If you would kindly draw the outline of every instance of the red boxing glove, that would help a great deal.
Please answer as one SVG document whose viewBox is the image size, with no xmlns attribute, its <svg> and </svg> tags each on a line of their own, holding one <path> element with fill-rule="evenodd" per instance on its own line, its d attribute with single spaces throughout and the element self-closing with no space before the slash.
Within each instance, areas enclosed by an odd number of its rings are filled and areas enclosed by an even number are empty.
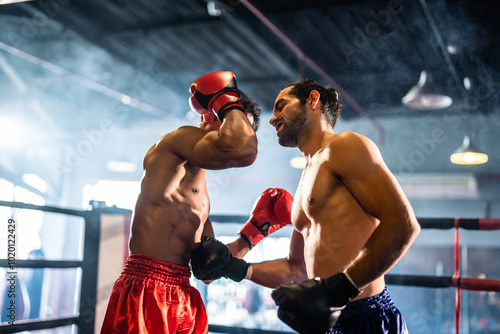
<svg viewBox="0 0 500 334">
<path fill-rule="evenodd" d="M 293 196 L 285 190 L 280 188 L 270 188 L 263 192 L 256 201 L 250 215 L 249 219 L 238 234 L 243 238 L 248 241 L 251 250 L 261 239 L 287 225 L 291 224 L 291 209 L 293 200 Z"/>
<path fill-rule="evenodd" d="M 190 89 L 191 95 L 189 99 L 189 103 L 192 110 L 199 114 L 203 115 L 207 113 L 215 113 L 221 122 L 226 114 L 230 109 L 238 109 L 244 111 L 244 109 L 240 102 L 240 93 L 237 88 L 235 76 L 231 71 L 218 71 L 203 75 L 191 84 Z"/>
</svg>

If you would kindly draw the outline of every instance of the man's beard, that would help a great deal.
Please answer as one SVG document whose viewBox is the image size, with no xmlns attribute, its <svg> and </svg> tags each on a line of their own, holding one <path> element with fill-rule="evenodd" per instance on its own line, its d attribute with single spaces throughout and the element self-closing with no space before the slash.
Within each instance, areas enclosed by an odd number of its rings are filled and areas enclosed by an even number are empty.
<svg viewBox="0 0 500 334">
<path fill-rule="evenodd" d="M 301 105 L 298 110 L 289 120 L 286 124 L 283 121 L 281 132 L 279 135 L 279 145 L 286 147 L 296 147 L 298 140 L 299 136 L 303 133 L 308 124 L 305 105 Z"/>
</svg>

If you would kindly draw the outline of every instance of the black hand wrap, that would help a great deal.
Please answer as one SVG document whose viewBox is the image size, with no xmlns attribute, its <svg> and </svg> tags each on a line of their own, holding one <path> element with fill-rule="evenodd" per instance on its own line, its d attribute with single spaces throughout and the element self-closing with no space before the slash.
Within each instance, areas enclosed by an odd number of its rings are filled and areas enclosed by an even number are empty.
<svg viewBox="0 0 500 334">
<path fill-rule="evenodd" d="M 246 276 L 250 264 L 243 260 L 231 256 L 229 262 L 222 268 L 213 274 L 217 276 L 220 275 L 224 277 L 228 278 L 236 282 L 242 281 Z"/>
<path fill-rule="evenodd" d="M 216 280 L 222 277 L 227 277 L 239 283 L 246 276 L 249 265 L 246 261 L 233 257 L 226 245 L 216 239 L 208 237 L 203 237 L 201 243 L 191 256 L 191 265 L 194 276 L 198 279 L 206 281 Z"/>
<path fill-rule="evenodd" d="M 278 317 L 293 329 L 302 334 L 312 334 L 319 333 L 323 334 L 326 332 L 331 331 L 346 304 L 360 293 L 360 292 L 343 273 L 339 273 L 324 279 L 310 279 L 298 284 L 281 285 L 277 289 L 273 291 L 272 296 L 279 308 L 278 313 Z"/>
<path fill-rule="evenodd" d="M 339 307 L 344 306 L 354 298 L 361 292 L 349 279 L 344 273 L 338 273 L 325 279 L 321 280 L 322 287 L 329 297 L 329 306 Z"/>
</svg>

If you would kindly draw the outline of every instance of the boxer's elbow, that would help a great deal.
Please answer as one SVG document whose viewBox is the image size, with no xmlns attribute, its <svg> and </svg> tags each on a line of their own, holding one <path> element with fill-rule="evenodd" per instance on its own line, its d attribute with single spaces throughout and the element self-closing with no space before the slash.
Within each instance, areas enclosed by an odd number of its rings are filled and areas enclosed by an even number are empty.
<svg viewBox="0 0 500 334">
<path fill-rule="evenodd" d="M 251 140 L 246 143 L 242 149 L 243 151 L 242 163 L 244 163 L 246 167 L 254 163 L 257 157 L 258 149 L 257 141 L 255 137 L 255 140 Z"/>
<path fill-rule="evenodd" d="M 410 217 L 406 220 L 406 224 L 403 224 L 404 228 L 401 230 L 402 232 L 401 238 L 408 247 L 410 246 L 420 233 L 421 228 L 416 218 L 414 217 Z"/>
<path fill-rule="evenodd" d="M 421 229 L 421 227 L 417 219 L 415 218 L 413 218 L 411 224 L 411 238 L 412 242 L 420 233 Z"/>
<path fill-rule="evenodd" d="M 246 146 L 241 148 L 234 152 L 236 156 L 234 160 L 238 163 L 238 167 L 245 167 L 249 166 L 255 162 L 257 155 L 257 147 L 250 146 Z"/>
</svg>

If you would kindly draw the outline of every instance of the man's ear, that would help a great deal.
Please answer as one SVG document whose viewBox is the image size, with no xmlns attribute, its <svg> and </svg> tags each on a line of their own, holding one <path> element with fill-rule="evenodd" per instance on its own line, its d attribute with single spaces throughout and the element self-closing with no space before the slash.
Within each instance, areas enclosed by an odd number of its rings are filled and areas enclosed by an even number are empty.
<svg viewBox="0 0 500 334">
<path fill-rule="evenodd" d="M 312 90 L 310 93 L 308 100 L 308 102 L 310 106 L 311 109 L 314 110 L 318 107 L 320 100 L 320 93 L 316 90 Z"/>
</svg>

